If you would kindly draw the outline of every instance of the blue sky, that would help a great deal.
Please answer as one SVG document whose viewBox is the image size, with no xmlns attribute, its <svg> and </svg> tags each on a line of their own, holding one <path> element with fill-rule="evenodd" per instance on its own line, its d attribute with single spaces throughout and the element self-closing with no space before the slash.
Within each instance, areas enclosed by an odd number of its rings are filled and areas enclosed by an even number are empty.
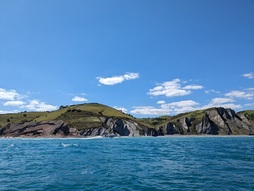
<svg viewBox="0 0 254 191">
<path fill-rule="evenodd" d="M 52 111 L 63 105 L 96 102 L 118 108 L 137 117 L 168 115 L 216 106 L 229 107 L 237 111 L 249 109 L 254 109 L 254 0 L 248 0 L 190 0 L 77 0 L 73 1 L 67 0 L 0 0 L 0 113 L 27 111 Z"/>
</svg>

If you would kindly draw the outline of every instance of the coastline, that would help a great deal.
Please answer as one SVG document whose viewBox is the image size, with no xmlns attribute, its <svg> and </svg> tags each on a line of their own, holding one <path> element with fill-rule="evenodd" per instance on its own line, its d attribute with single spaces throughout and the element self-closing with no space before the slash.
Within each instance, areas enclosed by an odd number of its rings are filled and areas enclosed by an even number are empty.
<svg viewBox="0 0 254 191">
<path fill-rule="evenodd" d="M 222 137 L 229 138 L 248 137 L 254 137 L 253 135 L 167 135 L 163 136 L 121 136 L 111 137 L 97 136 L 79 137 L 73 137 L 75 136 L 70 137 L 50 136 L 40 136 L 35 137 L 29 136 L 11 137 L 6 137 L 0 136 L 0 140 L 3 139 L 32 139 L 36 140 L 43 139 L 71 139 L 80 139 L 84 140 L 95 139 L 109 139 L 126 138 L 130 139 L 141 138 L 224 138 Z"/>
</svg>

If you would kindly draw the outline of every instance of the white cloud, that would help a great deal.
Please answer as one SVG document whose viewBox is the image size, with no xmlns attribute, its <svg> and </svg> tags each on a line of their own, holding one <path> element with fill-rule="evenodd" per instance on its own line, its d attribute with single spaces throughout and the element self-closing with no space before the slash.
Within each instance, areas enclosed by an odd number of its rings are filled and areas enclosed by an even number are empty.
<svg viewBox="0 0 254 191">
<path fill-rule="evenodd" d="M 157 104 L 161 104 L 159 105 L 164 104 L 167 102 L 160 100 L 162 101 L 158 101 Z"/>
<path fill-rule="evenodd" d="M 114 108 L 121 111 L 125 113 L 129 112 L 128 111 L 126 108 L 122 107 L 113 106 L 113 108 Z"/>
<path fill-rule="evenodd" d="M 18 100 L 16 101 L 8 101 L 3 104 L 5 106 L 12 106 L 16 107 L 21 106 L 25 104 L 26 104 L 26 102 Z"/>
<path fill-rule="evenodd" d="M 191 90 L 196 90 L 201 89 L 204 87 L 200 85 L 188 85 L 182 88 L 184 89 Z"/>
<path fill-rule="evenodd" d="M 97 77 L 98 81 L 99 79 L 100 84 L 107 85 L 113 85 L 121 83 L 126 80 L 131 80 L 139 78 L 139 74 L 137 73 L 126 73 L 126 74 L 119 76 L 107 77 L 109 78 Z"/>
<path fill-rule="evenodd" d="M 247 78 L 252 79 L 254 78 L 254 74 L 251 72 L 252 73 L 247 73 L 242 75 L 242 76 Z"/>
<path fill-rule="evenodd" d="M 191 107 L 199 105 L 200 104 L 192 100 L 186 100 L 184 101 L 174 102 L 166 104 L 164 104 L 163 103 L 162 108 L 172 108 L 179 107 L 177 108 L 181 107 L 179 108 L 187 107 Z"/>
<path fill-rule="evenodd" d="M 132 108 L 135 108 L 131 111 L 130 112 L 134 114 L 147 115 L 167 115 L 169 114 L 169 110 L 167 109 L 160 108 L 156 108 L 152 106 L 137 106 Z"/>
<path fill-rule="evenodd" d="M 139 78 L 139 74 L 137 73 L 128 73 L 124 75 L 123 75 L 125 80 L 130 80 Z"/>
<path fill-rule="evenodd" d="M 148 94 L 153 96 L 157 96 L 164 95 L 167 97 L 171 97 L 182 96 L 190 94 L 192 89 L 193 90 L 201 89 L 204 87 L 200 85 L 192 85 L 182 86 L 181 80 L 179 79 L 173 79 L 175 80 L 165 82 L 149 90 Z"/>
<path fill-rule="evenodd" d="M 205 109 L 213 107 L 222 107 L 226 108 L 237 109 L 242 108 L 242 106 L 238 104 L 236 104 L 232 103 L 236 101 L 235 100 L 231 98 L 213 98 L 208 104 L 203 106 L 202 109 Z"/>
<path fill-rule="evenodd" d="M 29 102 L 30 103 L 26 105 L 21 107 L 22 108 L 27 108 L 28 110 L 35 111 L 49 111 L 56 110 L 57 108 L 57 106 L 52 106 L 54 105 L 47 104 L 43 102 L 41 102 L 38 100 L 32 100 Z"/>
<path fill-rule="evenodd" d="M 0 89 L 0 99 L 14 101 L 12 100 L 19 99 L 21 98 L 21 95 L 14 90 L 8 90 L 1 88 Z"/>
<path fill-rule="evenodd" d="M 84 102 L 89 101 L 87 99 L 83 97 L 76 96 L 72 98 L 72 101 L 77 102 Z"/>
<path fill-rule="evenodd" d="M 130 112 L 134 114 L 147 115 L 172 115 L 186 112 L 191 111 L 198 109 L 198 108 L 194 107 L 199 105 L 200 104 L 192 100 L 186 100 L 184 101 L 175 102 L 169 103 L 165 103 L 165 102 L 158 108 L 151 106 L 140 106 L 134 107 L 134 109 Z"/>
<path fill-rule="evenodd" d="M 139 106 L 133 107 L 133 109 L 130 113 L 142 115 L 174 115 L 188 112 L 201 109 L 205 109 L 213 107 L 222 107 L 226 108 L 237 109 L 242 108 L 242 106 L 238 104 L 232 103 L 236 101 L 235 100 L 231 98 L 214 98 L 206 105 L 202 106 L 201 107 L 199 103 L 192 100 L 187 100 L 175 102 L 167 103 L 163 101 L 158 101 L 157 104 L 161 102 L 160 107 L 146 106 Z M 252 104 L 246 104 L 246 106 L 252 106 Z"/>
<path fill-rule="evenodd" d="M 248 92 L 234 90 L 228 93 L 224 95 L 231 98 L 236 98 L 249 99 L 253 99 L 254 95 L 254 92 Z"/>
<path fill-rule="evenodd" d="M 254 106 L 254 102 L 253 103 L 249 103 L 243 105 L 245 106 Z"/>
<path fill-rule="evenodd" d="M 30 93 L 28 91 L 27 95 L 22 95 L 15 90 L 8 90 L 1 88 L 0 89 L 0 99 L 4 100 L 8 100 L 7 101 L 3 103 L 3 106 L 9 107 L 9 106 L 13 107 L 17 107 L 23 109 L 25 109 L 33 111 L 47 111 L 56 110 L 57 108 L 57 106 L 47 104 L 36 99 L 30 100 L 32 101 L 27 100 L 28 96 Z M 20 112 L 17 110 L 9 111 L 7 110 L 1 110 L 0 113 L 5 113 Z"/>
<path fill-rule="evenodd" d="M 16 110 L 10 111 L 6 111 L 0 110 L 0 114 L 14 113 L 17 113 L 21 111 Z"/>
<path fill-rule="evenodd" d="M 235 100 L 231 98 L 213 98 L 210 102 L 210 104 L 214 105 L 219 104 L 231 102 L 234 102 Z"/>
<path fill-rule="evenodd" d="M 174 102 L 166 104 L 161 105 L 162 108 L 167 109 L 173 114 L 177 114 L 191 111 L 199 109 L 195 106 L 197 106 L 200 104 L 192 100 L 186 100 L 184 101 Z"/>
<path fill-rule="evenodd" d="M 105 78 L 99 77 L 97 78 L 101 84 L 106 85 L 114 85 L 120 83 L 122 83 L 124 81 L 124 77 L 122 76 L 117 76 L 113 77 Z"/>
<path fill-rule="evenodd" d="M 207 94 L 214 93 L 219 94 L 220 92 L 221 91 L 217 91 L 212 89 L 210 90 L 205 90 L 206 95 Z"/>
<path fill-rule="evenodd" d="M 205 109 L 213 107 L 221 107 L 225 108 L 238 109 L 242 108 L 242 106 L 238 104 L 230 103 L 225 103 L 223 104 L 213 104 L 215 105 L 210 104 L 203 106 L 202 109 Z"/>
</svg>

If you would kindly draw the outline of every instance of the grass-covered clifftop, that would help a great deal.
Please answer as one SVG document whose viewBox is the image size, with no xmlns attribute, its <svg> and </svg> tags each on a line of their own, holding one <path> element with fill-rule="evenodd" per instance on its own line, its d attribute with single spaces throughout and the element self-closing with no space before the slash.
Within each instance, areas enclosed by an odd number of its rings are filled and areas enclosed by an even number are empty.
<svg viewBox="0 0 254 191">
<path fill-rule="evenodd" d="M 115 109 L 102 104 L 94 103 L 90 103 L 88 104 L 84 104 L 65 106 L 61 106 L 58 110 L 49 112 L 23 112 L 19 113 L 1 114 L 0 117 L 0 127 L 4 127 L 7 123 L 24 122 L 39 122 L 46 121 L 57 120 L 61 119 L 67 123 L 71 126 L 75 126 L 77 128 L 85 128 L 85 127 L 89 128 L 95 126 L 97 122 L 101 124 L 99 117 L 110 117 L 124 119 L 135 120 L 135 118 L 118 110 Z"/>
</svg>

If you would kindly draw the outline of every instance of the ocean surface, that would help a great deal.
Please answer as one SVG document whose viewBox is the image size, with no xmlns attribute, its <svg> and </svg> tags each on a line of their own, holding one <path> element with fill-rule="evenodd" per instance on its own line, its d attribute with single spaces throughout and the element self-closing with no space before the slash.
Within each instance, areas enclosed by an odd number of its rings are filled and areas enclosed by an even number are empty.
<svg viewBox="0 0 254 191">
<path fill-rule="evenodd" d="M 142 190 L 146 191 L 167 190 L 254 190 L 254 137 L 177 137 L 174 136 L 170 137 L 115 138 L 73 139 L 22 139 L 6 138 L 0 139 L 0 191 L 31 190 L 31 191 L 40 190 L 55 191 L 70 190 L 106 190 L 119 191 L 123 190 L 130 191 Z"/>
</svg>

